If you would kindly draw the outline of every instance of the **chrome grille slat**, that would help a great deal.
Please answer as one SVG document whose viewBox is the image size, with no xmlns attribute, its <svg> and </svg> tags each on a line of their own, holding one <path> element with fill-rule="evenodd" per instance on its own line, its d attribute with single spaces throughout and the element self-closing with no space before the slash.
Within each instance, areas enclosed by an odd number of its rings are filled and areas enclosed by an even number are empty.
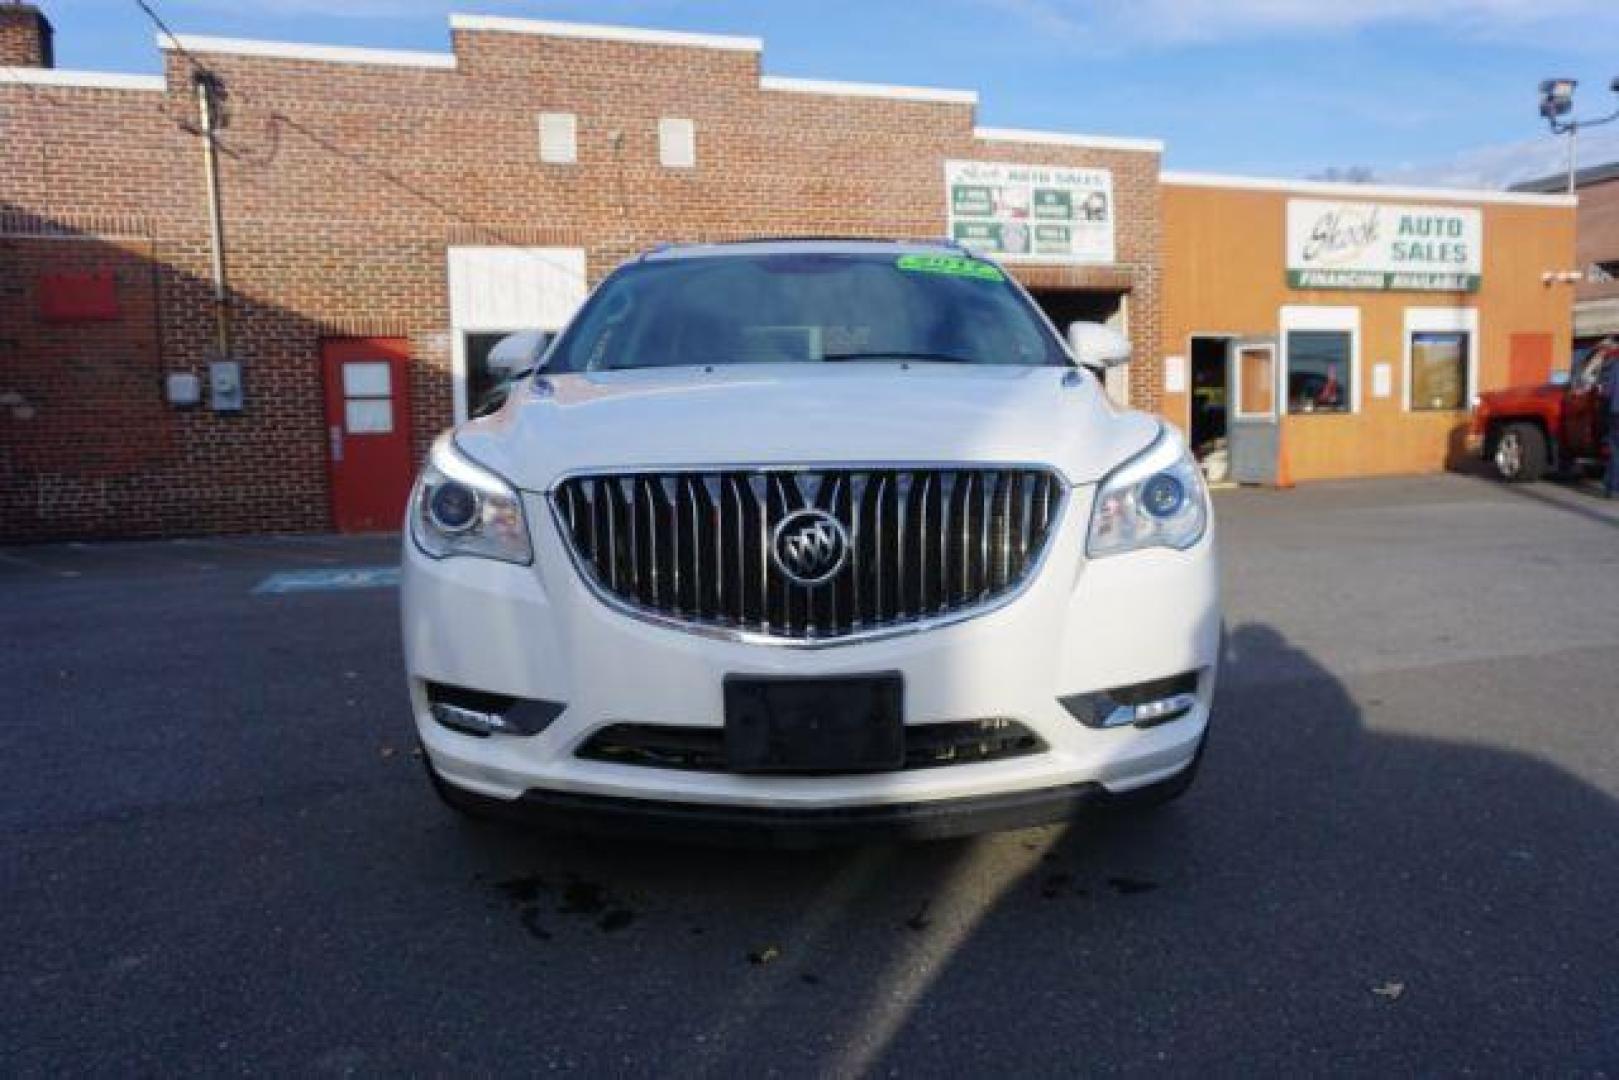
<svg viewBox="0 0 1619 1080">
<path fill-rule="evenodd" d="M 1016 591 L 1038 563 L 1060 509 L 1065 488 L 1050 471 L 1027 467 L 904 467 L 663 470 L 575 476 L 559 482 L 551 496 L 555 519 L 581 571 L 602 597 L 633 611 L 697 629 L 713 628 L 790 641 L 821 642 L 884 631 L 921 620 L 970 613 Z M 799 586 L 778 569 L 771 549 L 774 529 L 786 515 L 810 507 L 828 512 L 848 530 L 849 550 L 843 570 L 818 586 Z"/>
</svg>

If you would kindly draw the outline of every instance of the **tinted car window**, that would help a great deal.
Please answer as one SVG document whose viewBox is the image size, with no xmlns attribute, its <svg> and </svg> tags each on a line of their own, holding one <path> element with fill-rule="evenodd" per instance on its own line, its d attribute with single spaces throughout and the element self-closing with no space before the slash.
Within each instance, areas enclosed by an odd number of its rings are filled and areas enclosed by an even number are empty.
<svg viewBox="0 0 1619 1080">
<path fill-rule="evenodd" d="M 1068 363 L 1064 350 L 1033 307 L 1000 270 L 990 264 L 960 256 L 885 254 L 796 253 L 700 257 L 636 263 L 615 273 L 598 289 L 550 356 L 547 369 L 560 372 L 672 366 L 897 359 L 952 361 L 978 364 L 1051 365 Z"/>
</svg>

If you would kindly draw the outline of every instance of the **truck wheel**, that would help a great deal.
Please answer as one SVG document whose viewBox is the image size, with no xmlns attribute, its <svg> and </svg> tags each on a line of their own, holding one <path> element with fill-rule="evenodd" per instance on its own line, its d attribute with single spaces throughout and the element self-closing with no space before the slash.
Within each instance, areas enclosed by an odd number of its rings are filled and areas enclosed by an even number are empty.
<svg viewBox="0 0 1619 1080">
<path fill-rule="evenodd" d="M 1548 449 L 1545 438 L 1537 426 L 1526 423 L 1513 423 L 1505 426 L 1496 437 L 1491 459 L 1498 478 L 1508 483 L 1533 482 L 1540 480 L 1546 471 L 1548 463 Z"/>
</svg>

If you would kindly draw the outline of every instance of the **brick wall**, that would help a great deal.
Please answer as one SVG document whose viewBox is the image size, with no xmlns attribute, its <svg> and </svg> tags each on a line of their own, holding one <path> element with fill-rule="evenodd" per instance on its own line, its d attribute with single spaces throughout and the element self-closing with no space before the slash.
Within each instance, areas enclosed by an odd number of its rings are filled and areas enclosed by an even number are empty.
<svg viewBox="0 0 1619 1080">
<path fill-rule="evenodd" d="M 1580 188 L 1579 195 L 1576 265 L 1588 276 L 1577 286 L 1576 299 L 1582 301 L 1619 300 L 1619 275 L 1607 281 L 1597 279 L 1590 273 L 1595 264 L 1619 262 L 1619 177 Z"/>
<path fill-rule="evenodd" d="M 218 53 L 202 55 L 229 88 L 221 172 L 229 280 L 249 407 L 239 416 L 161 405 L 161 372 L 203 372 L 212 338 L 203 168 L 188 68 L 179 53 L 165 53 L 167 92 L 0 85 L 0 207 L 14 222 L 61 223 L 77 259 L 100 255 L 132 281 L 131 258 L 147 258 L 156 299 L 150 319 L 132 300 L 124 324 L 131 342 L 150 339 L 157 359 L 134 366 L 128 404 L 51 390 L 25 422 L 0 410 L 0 539 L 77 535 L 326 529 L 329 525 L 318 340 L 325 335 L 402 336 L 412 341 L 414 434 L 418 455 L 452 416 L 446 246 L 465 243 L 584 246 L 591 281 L 653 242 L 781 234 L 944 235 L 943 161 L 955 158 L 1105 167 L 1114 171 L 1118 265 L 1104 268 L 1016 268 L 1028 284 L 1129 289 L 1137 356 L 1131 393 L 1138 406 L 1156 404 L 1160 237 L 1156 153 L 977 140 L 972 105 L 761 89 L 758 52 L 457 29 L 454 69 L 328 62 Z M 52 257 L 19 239 L 1 287 L 12 300 L 0 338 L 42 387 L 64 348 L 4 328 L 28 320 L 28 289 Z M 545 110 L 578 114 L 578 163 L 540 164 L 535 116 Z M 140 455 L 112 456 L 90 495 L 76 442 L 54 434 L 56 428 L 148 443 Z M 656 143 L 659 117 L 693 118 L 698 136 L 696 170 L 661 168 Z M 137 253 L 86 215 L 123 215 L 140 223 Z M 71 475 L 62 498 L 43 501 L 30 494 Z M 115 364 L 113 350 L 85 362 Z"/>
</svg>

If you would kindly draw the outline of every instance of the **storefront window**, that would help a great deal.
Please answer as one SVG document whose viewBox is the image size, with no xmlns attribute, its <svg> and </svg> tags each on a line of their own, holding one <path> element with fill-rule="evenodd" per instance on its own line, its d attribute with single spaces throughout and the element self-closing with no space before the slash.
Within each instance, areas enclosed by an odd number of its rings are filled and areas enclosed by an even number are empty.
<svg viewBox="0 0 1619 1080">
<path fill-rule="evenodd" d="M 1300 330 L 1287 333 L 1287 400 L 1289 413 L 1341 413 L 1350 410 L 1352 369 L 1352 334 L 1346 331 L 1328 330 Z"/>
<path fill-rule="evenodd" d="M 1412 333 L 1410 345 L 1411 367 L 1410 392 L 1410 409 L 1415 410 L 1454 410 L 1463 408 L 1467 399 L 1467 377 L 1469 346 L 1469 333 L 1456 331 L 1421 331 Z"/>
</svg>

